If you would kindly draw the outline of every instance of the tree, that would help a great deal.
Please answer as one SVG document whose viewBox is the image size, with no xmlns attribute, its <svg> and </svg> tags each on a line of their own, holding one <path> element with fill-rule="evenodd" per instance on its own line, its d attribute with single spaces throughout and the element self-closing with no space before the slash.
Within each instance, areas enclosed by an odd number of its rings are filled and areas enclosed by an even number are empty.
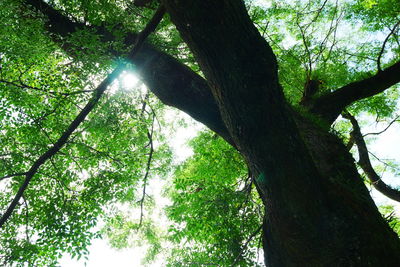
<svg viewBox="0 0 400 267">
<path fill-rule="evenodd" d="M 265 265 L 270 266 L 327 266 L 332 265 L 355 266 L 396 266 L 400 259 L 400 241 L 376 208 L 349 152 L 343 142 L 347 137 L 350 145 L 356 144 L 360 155 L 360 166 L 366 175 L 381 192 L 398 201 L 398 191 L 383 183 L 372 168 L 360 128 L 354 116 L 366 111 L 381 117 L 390 117 L 395 111 L 400 70 L 398 34 L 400 4 L 396 1 L 350 1 L 340 5 L 333 1 L 271 1 L 269 8 L 238 0 L 170 1 L 136 1 L 132 4 L 118 1 L 100 1 L 73 3 L 69 1 L 8 0 L 1 3 L 5 19 L 2 35 L 9 40 L 2 40 L 2 115 L 7 123 L 3 130 L 5 143 L 18 142 L 4 147 L 4 179 L 11 179 L 1 205 L 6 206 L 30 172 L 31 160 L 50 151 L 47 143 L 56 144 L 69 121 L 88 97 L 87 79 L 96 80 L 113 66 L 112 58 L 125 56 L 154 95 L 165 104 L 175 107 L 207 126 L 240 153 L 247 167 L 251 183 L 246 188 L 255 187 L 263 206 L 262 225 L 251 215 L 245 232 L 230 233 L 233 264 L 247 264 L 241 259 L 244 246 L 261 230 Z M 51 156 L 44 167 L 39 166 L 34 174 L 45 180 L 54 176 L 54 182 L 67 187 L 68 196 L 53 196 L 69 214 L 65 215 L 47 205 L 47 201 L 28 189 L 45 190 L 43 181 L 36 179 L 22 191 L 28 213 L 27 201 L 43 208 L 53 222 L 45 226 L 39 237 L 53 237 L 53 231 L 70 239 L 76 232 L 81 234 L 75 246 L 68 242 L 51 256 L 66 250 L 78 254 L 75 248 L 88 243 L 93 236 L 87 234 L 107 201 L 134 200 L 132 191 L 140 176 L 144 177 L 142 207 L 150 164 L 154 150 L 153 139 L 154 110 L 149 113 L 148 101 L 122 100 L 109 94 L 89 120 L 71 131 L 60 152 Z M 142 35 L 137 33 L 164 11 L 169 15 L 159 26 L 159 35 L 130 52 L 135 39 L 139 41 Z M 2 243 L 8 245 L 9 255 L 17 252 L 21 241 L 6 241 L 21 230 L 22 210 L 13 208 L 14 215 Z M 347 131 L 342 141 L 334 132 L 331 124 L 341 115 L 350 121 L 353 128 L 351 138 Z M 235 183 L 227 180 L 222 188 L 229 189 L 221 197 L 226 204 L 229 195 L 234 206 L 245 197 L 236 191 Z M 151 121 L 135 134 L 127 130 L 116 136 L 115 129 L 126 129 L 143 121 Z M 342 46 L 340 28 L 352 33 L 361 40 L 349 40 Z M 367 45 L 362 42 L 362 34 L 369 34 L 383 40 Z M 157 155 L 158 164 L 168 164 L 165 157 L 169 153 L 161 148 Z M 110 154 L 100 140 L 106 136 L 113 136 Z M 123 156 L 120 151 L 132 146 L 132 140 L 140 149 Z M 192 192 L 201 197 L 205 186 L 197 183 Z M 83 203 L 88 207 L 78 209 L 82 215 L 74 227 L 77 206 Z M 243 238 L 235 240 L 234 236 L 247 234 L 249 239 L 241 245 Z M 197 167 L 195 161 L 177 172 L 178 179 L 188 166 Z M 25 240 L 24 249 L 39 249 Z M 75 169 L 92 172 L 84 177 Z M 172 216 L 179 217 L 180 212 L 172 209 Z M 121 191 L 121 183 L 132 190 Z M 20 254 L 8 258 L 18 262 Z M 152 20 L 147 17 L 158 7 Z M 257 210 L 249 205 L 249 215 Z M 25 228 L 40 229 L 41 224 Z M 108 86 L 113 77 L 105 79 Z M 40 135 L 31 134 L 39 128 Z M 355 27 L 356 22 L 362 23 L 362 27 Z M 41 99 L 43 104 L 33 106 Z"/>
</svg>

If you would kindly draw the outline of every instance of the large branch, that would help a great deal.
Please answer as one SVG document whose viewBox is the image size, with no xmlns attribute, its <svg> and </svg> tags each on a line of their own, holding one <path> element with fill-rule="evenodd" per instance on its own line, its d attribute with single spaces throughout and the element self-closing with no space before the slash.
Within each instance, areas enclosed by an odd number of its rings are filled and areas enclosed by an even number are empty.
<svg viewBox="0 0 400 267">
<path fill-rule="evenodd" d="M 132 60 L 137 67 L 141 77 L 150 90 L 165 104 L 176 108 L 186 113 L 196 120 L 202 123 L 222 137 L 231 144 L 234 144 L 221 118 L 218 108 L 207 83 L 204 79 L 189 68 L 171 56 L 157 49 L 149 43 L 144 43 L 141 49 Z M 110 41 L 115 39 L 113 35 L 103 27 L 92 27 L 79 23 L 73 22 L 68 18 L 41 0 L 26 0 L 26 2 L 44 14 L 48 19 L 46 23 L 47 30 L 51 34 L 60 36 L 66 38 L 77 30 L 94 28 L 96 33 L 100 35 L 101 39 L 105 41 Z M 128 33 L 125 39 L 126 45 L 131 44 L 136 35 L 135 33 Z M 71 49 L 62 45 L 66 42 L 58 42 L 63 49 Z"/>
<path fill-rule="evenodd" d="M 360 81 L 353 82 L 335 91 L 320 97 L 313 102 L 310 107 L 310 111 L 315 114 L 319 115 L 330 123 L 331 123 L 341 114 L 345 107 L 358 100 L 360 100 L 380 93 L 394 85 L 400 82 L 400 61 L 385 69 L 385 70 L 378 72 L 373 76 Z"/>
<path fill-rule="evenodd" d="M 120 65 L 102 81 L 98 87 L 94 90 L 93 95 L 85 106 L 53 145 L 34 162 L 30 168 L 25 174 L 25 178 L 22 184 L 21 184 L 17 193 L 7 209 L 0 219 L 0 228 L 2 227 L 11 215 L 18 203 L 22 197 L 30 182 L 39 169 L 45 162 L 53 157 L 66 143 L 72 134 L 79 126 L 93 109 L 98 102 L 105 91 L 117 77 L 121 74 L 124 69 L 124 65 Z M 155 13 L 153 17 L 142 32 L 138 34 L 138 35 L 131 52 L 129 54 L 129 59 L 135 56 L 139 50 L 143 42 L 150 33 L 153 32 L 165 13 L 165 9 L 162 5 Z"/>
<path fill-rule="evenodd" d="M 352 123 L 353 129 L 352 133 L 352 137 L 357 146 L 359 155 L 359 159 L 358 163 L 359 165 L 367 176 L 374 188 L 390 199 L 400 202 L 400 191 L 393 188 L 386 184 L 381 178 L 375 171 L 370 161 L 368 153 L 369 153 L 358 123 L 356 119 L 352 115 L 348 113 L 341 114 Z"/>
</svg>

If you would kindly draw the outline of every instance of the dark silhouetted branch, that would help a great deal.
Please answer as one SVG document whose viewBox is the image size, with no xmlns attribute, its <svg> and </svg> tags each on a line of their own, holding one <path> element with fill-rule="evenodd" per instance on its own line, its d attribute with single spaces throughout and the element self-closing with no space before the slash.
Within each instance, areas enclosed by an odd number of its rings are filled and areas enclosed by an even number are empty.
<svg viewBox="0 0 400 267">
<path fill-rule="evenodd" d="M 358 163 L 359 165 L 367 176 L 374 188 L 390 199 L 400 202 L 400 191 L 393 188 L 386 184 L 377 173 L 376 173 L 371 164 L 367 147 L 363 137 L 358 123 L 354 116 L 347 112 L 345 112 L 341 115 L 352 123 L 353 128 L 352 135 L 357 146 L 359 155 L 359 159 Z"/>
<path fill-rule="evenodd" d="M 319 115 L 328 122 L 331 123 L 339 116 L 346 107 L 356 101 L 379 94 L 392 86 L 400 82 L 400 61 L 380 72 L 378 72 L 374 75 L 368 78 L 358 81 L 350 83 L 337 90 L 317 98 L 314 102 L 310 104 L 309 109 L 312 113 Z"/>
<path fill-rule="evenodd" d="M 19 188 L 17 193 L 6 211 L 2 216 L 0 220 L 0 226 L 1 228 L 11 215 L 16 206 L 23 195 L 24 192 L 27 188 L 31 180 L 38 170 L 40 166 L 44 164 L 47 160 L 54 156 L 64 145 L 68 140 L 71 135 L 78 127 L 92 110 L 104 92 L 116 77 L 122 72 L 122 68 L 118 66 L 96 89 L 92 97 L 83 109 L 69 126 L 59 138 L 52 146 L 52 147 L 39 157 L 33 164 L 29 170 L 25 173 L 25 179 Z"/>
<path fill-rule="evenodd" d="M 26 175 L 26 172 L 20 172 L 22 173 L 17 173 L 8 175 L 1 177 L 0 176 L 0 181 L 5 179 L 18 176 L 22 176 Z"/>
<path fill-rule="evenodd" d="M 383 42 L 380 52 L 377 59 L 377 65 L 378 71 L 382 71 L 381 64 L 381 60 L 382 56 L 384 53 L 386 44 L 389 39 L 394 33 L 396 29 L 400 24 L 400 21 L 398 21 L 391 30 L 390 32 L 387 36 Z"/>
<path fill-rule="evenodd" d="M 111 84 L 124 70 L 124 65 L 120 65 L 100 83 L 100 85 L 94 90 L 93 95 L 86 105 L 59 138 L 52 146 L 52 147 L 39 157 L 25 174 L 25 179 L 20 186 L 18 191 L 11 203 L 0 219 L 0 229 L 11 215 L 29 184 L 31 180 L 38 170 L 40 166 L 55 155 L 65 144 L 74 131 L 75 131 L 93 109 L 105 91 Z M 144 30 L 139 34 L 134 46 L 129 56 L 133 58 L 140 48 L 143 42 L 150 33 L 155 30 L 155 29 L 161 20 L 165 12 L 165 8 L 160 7 L 151 20 L 146 26 Z"/>
<path fill-rule="evenodd" d="M 1 83 L 24 89 L 29 89 L 42 92 L 51 95 L 56 96 L 60 95 L 63 96 L 67 96 L 85 93 L 90 93 L 94 91 L 92 90 L 80 90 L 69 92 L 63 92 L 49 91 L 38 87 L 32 86 L 26 84 L 21 82 L 19 83 L 17 83 L 13 81 L 9 81 L 1 79 L 0 82 Z"/>
<path fill-rule="evenodd" d="M 389 129 L 393 124 L 394 123 L 399 121 L 400 116 L 398 116 L 388 124 L 387 127 L 385 127 L 382 131 L 371 133 L 364 134 L 363 137 L 370 135 L 379 135 L 383 133 Z"/>
<path fill-rule="evenodd" d="M 263 226 L 263 224 L 261 224 L 249 237 L 243 246 L 242 250 L 239 253 L 235 259 L 231 266 L 235 266 L 239 260 L 241 255 L 242 255 L 244 251 L 247 247 L 250 241 L 259 233 Z"/>
<path fill-rule="evenodd" d="M 148 177 L 150 172 L 150 169 L 154 151 L 153 143 L 153 139 L 154 125 L 155 116 L 153 114 L 153 120 L 151 129 L 147 134 L 149 141 L 149 152 L 145 175 L 143 179 L 143 187 L 142 198 L 139 200 L 140 204 L 140 218 L 138 228 L 140 228 L 142 224 L 144 215 L 144 204 L 146 193 L 146 189 L 148 181 Z"/>
</svg>

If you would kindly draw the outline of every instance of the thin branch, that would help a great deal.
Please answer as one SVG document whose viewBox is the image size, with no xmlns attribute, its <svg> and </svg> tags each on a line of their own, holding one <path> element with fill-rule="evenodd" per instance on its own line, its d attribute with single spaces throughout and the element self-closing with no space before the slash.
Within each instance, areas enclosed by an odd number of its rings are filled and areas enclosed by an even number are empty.
<svg viewBox="0 0 400 267">
<path fill-rule="evenodd" d="M 93 95 L 87 104 L 55 143 L 52 146 L 52 147 L 39 157 L 25 174 L 25 179 L 20 186 L 18 191 L 11 203 L 0 219 L 0 228 L 2 227 L 11 215 L 29 184 L 31 180 L 38 170 L 46 161 L 54 156 L 65 144 L 72 134 L 85 119 L 87 116 L 93 109 L 105 91 L 111 84 L 123 71 L 125 65 L 119 65 L 115 70 L 106 77 L 94 91 Z M 160 6 L 149 23 L 146 26 L 143 31 L 139 34 L 129 55 L 129 58 L 133 58 L 140 48 L 143 42 L 150 33 L 153 32 L 165 13 L 164 7 Z"/>
<path fill-rule="evenodd" d="M 304 25 L 300 25 L 299 18 L 300 18 L 300 14 L 302 15 L 302 13 L 298 13 L 296 15 L 296 24 L 298 27 L 300 31 L 302 38 L 303 44 L 305 48 L 308 59 L 308 68 L 306 65 L 307 75 L 307 79 L 311 79 L 312 67 L 313 62 L 315 62 L 312 58 L 311 52 L 306 39 L 307 31 L 312 24 L 317 21 L 326 5 L 328 1 L 326 0 L 325 0 L 322 5 L 321 7 L 314 11 L 311 12 L 316 13 L 314 17 L 312 18 L 310 22 L 309 22 Z M 309 7 L 310 2 L 309 2 L 304 9 L 310 8 Z"/>
<path fill-rule="evenodd" d="M 370 135 L 379 135 L 383 133 L 389 129 L 393 123 L 400 121 L 400 119 L 399 121 L 400 116 L 397 116 L 395 119 L 390 122 L 386 128 L 381 131 L 377 132 L 364 134 L 363 137 Z"/>
<path fill-rule="evenodd" d="M 61 177 L 58 170 L 55 170 L 58 172 L 58 176 L 55 176 L 50 173 L 46 172 L 45 173 L 42 169 L 41 171 L 39 171 L 36 173 L 43 175 L 45 179 L 46 178 L 50 180 L 50 179 L 55 181 L 55 183 L 59 186 L 61 190 L 59 191 L 61 192 L 63 196 L 63 200 L 65 200 L 65 195 L 64 190 L 65 188 L 68 192 L 77 193 L 79 192 L 75 190 L 74 190 L 65 184 L 59 177 Z"/>
<path fill-rule="evenodd" d="M 355 54 L 344 49 L 342 49 L 343 54 L 350 56 L 346 58 L 345 61 L 349 61 L 351 58 L 355 58 L 360 59 L 367 60 L 375 62 L 376 60 L 375 58 L 365 55 L 361 55 Z"/>
<path fill-rule="evenodd" d="M 257 262 L 259 262 L 260 250 L 261 245 L 262 241 L 262 237 L 263 239 L 262 235 L 260 235 L 259 240 L 257 246 Z"/>
<path fill-rule="evenodd" d="M 337 6 L 338 4 L 336 0 L 336 6 L 335 11 L 332 17 L 331 23 L 328 31 L 324 39 L 320 44 L 319 47 L 319 51 L 316 55 L 314 61 L 317 61 L 321 56 L 323 61 L 325 64 L 330 57 L 330 56 L 336 44 L 337 44 L 336 39 L 338 27 L 341 19 L 342 19 L 344 11 L 340 12 L 337 16 L 337 11 L 338 7 Z M 323 53 L 326 49 L 325 45 L 328 43 L 329 37 L 333 35 L 332 39 L 333 37 L 332 43 L 330 46 L 326 57 L 324 59 Z"/>
<path fill-rule="evenodd" d="M 370 151 L 368 151 L 369 154 L 373 156 L 373 158 L 374 158 L 385 166 L 385 170 L 387 167 L 393 170 L 398 170 L 398 168 L 389 164 L 383 160 L 390 160 L 388 159 L 382 159 L 380 158 Z"/>
<path fill-rule="evenodd" d="M 47 176 L 55 180 L 60 186 L 65 188 L 69 191 L 73 191 L 76 192 L 68 187 L 62 180 L 63 175 L 62 174 L 61 172 L 54 161 L 54 159 L 52 158 L 50 158 L 50 162 L 53 167 L 53 168 L 58 176 L 59 177 L 55 176 L 55 177 L 51 175 L 47 174 Z M 63 190 L 62 189 L 61 192 L 63 192 L 63 196 L 64 194 Z"/>
<path fill-rule="evenodd" d="M 122 162 L 121 160 L 114 157 L 109 153 L 104 151 L 101 151 L 83 142 L 78 142 L 72 141 L 67 143 L 71 144 L 80 145 L 81 145 L 88 149 L 88 150 L 92 151 L 101 156 L 104 156 L 110 159 L 118 164 L 121 164 Z"/>
<path fill-rule="evenodd" d="M 41 122 L 51 115 L 55 113 L 61 105 L 62 101 L 66 100 L 64 96 L 62 99 L 55 104 L 53 109 L 49 111 L 43 113 L 41 116 L 34 119 L 33 118 L 33 123 L 39 125 L 41 125 Z"/>
<path fill-rule="evenodd" d="M 152 125 L 151 129 L 147 134 L 149 141 L 150 148 L 149 153 L 148 160 L 147 162 L 145 175 L 143 179 L 143 189 L 142 198 L 139 200 L 140 204 L 140 219 L 138 227 L 139 228 L 141 227 L 143 220 L 144 213 L 143 212 L 145 196 L 146 196 L 146 188 L 147 184 L 148 176 L 150 172 L 150 169 L 153 156 L 154 149 L 153 144 L 153 137 L 154 127 L 155 117 L 153 114 L 153 118 Z"/>
<path fill-rule="evenodd" d="M 155 30 L 158 25 L 161 21 L 166 11 L 164 6 L 161 4 L 156 11 L 151 19 L 147 24 L 143 30 L 138 34 L 133 45 L 133 47 L 128 56 L 129 59 L 132 59 L 138 52 L 148 35 Z"/>
<path fill-rule="evenodd" d="M 57 96 L 68 96 L 85 93 L 90 93 L 94 91 L 92 90 L 81 90 L 73 91 L 68 93 L 64 92 L 48 91 L 44 89 L 37 87 L 28 85 L 20 81 L 20 83 L 17 83 L 13 81 L 9 81 L 1 79 L 0 78 L 0 83 L 2 83 L 16 87 L 24 89 L 29 89 L 42 92 L 50 95 Z"/>
<path fill-rule="evenodd" d="M 149 97 L 149 91 L 147 91 L 144 98 L 142 102 L 142 106 L 141 110 L 140 117 L 142 117 L 145 111 L 147 103 L 148 103 Z"/>
<path fill-rule="evenodd" d="M 251 196 L 252 186 L 254 181 L 253 176 L 252 178 L 249 171 L 249 174 L 247 178 L 246 179 L 245 184 L 242 190 L 239 191 L 242 192 L 246 194 L 246 197 L 244 201 L 239 205 L 238 210 L 239 211 L 251 200 Z M 250 181 L 250 182 L 248 185 L 247 182 Z"/>
<path fill-rule="evenodd" d="M 297 14 L 296 20 L 296 24 L 298 27 L 300 31 L 302 38 L 303 45 L 304 45 L 307 56 L 308 62 L 308 67 L 306 64 L 307 75 L 307 79 L 309 79 L 311 75 L 312 71 L 312 62 L 311 53 L 309 47 L 307 43 L 306 36 L 306 29 L 303 28 L 300 24 L 299 20 L 299 16 Z"/>
<path fill-rule="evenodd" d="M 325 58 L 321 52 L 321 56 L 323 57 L 323 62 L 326 63 L 330 57 L 334 48 L 338 42 L 337 41 L 337 33 L 339 21 L 340 18 L 337 19 L 337 25 L 336 23 L 335 28 L 333 32 L 333 39 L 330 47 L 326 56 Z"/>
<path fill-rule="evenodd" d="M 0 182 L 1 181 L 8 178 L 19 176 L 23 176 L 27 174 L 27 172 L 19 172 L 21 173 L 16 173 L 4 176 L 0 178 Z"/>
<path fill-rule="evenodd" d="M 249 237 L 245 243 L 242 249 L 237 256 L 231 266 L 235 266 L 239 260 L 241 255 L 242 255 L 244 251 L 247 247 L 250 241 L 259 233 L 263 226 L 263 224 L 261 224 Z"/>
<path fill-rule="evenodd" d="M 312 23 L 316 22 L 320 15 L 321 15 L 322 11 L 325 7 L 328 1 L 329 0 L 325 0 L 323 4 L 318 8 L 315 10 L 307 11 L 309 12 L 304 12 L 304 10 L 308 10 L 310 7 L 308 6 L 312 3 L 310 2 L 304 7 L 302 12 L 298 12 L 301 14 L 305 14 L 316 13 L 313 19 L 309 22 L 302 26 L 303 27 L 304 27 L 306 31 L 311 25 Z"/>
<path fill-rule="evenodd" d="M 377 59 L 377 65 L 378 71 L 382 71 L 381 66 L 381 59 L 385 49 L 386 44 L 389 39 L 394 33 L 396 29 L 400 24 L 400 20 L 399 20 L 390 31 L 390 33 L 388 34 L 383 42 L 380 52 Z"/>
<path fill-rule="evenodd" d="M 355 142 L 357 146 L 359 155 L 359 159 L 358 163 L 360 167 L 361 167 L 371 183 L 374 187 L 377 190 L 387 197 L 393 200 L 400 202 L 400 191 L 393 188 L 388 185 L 382 181 L 381 177 L 376 173 L 371 164 L 367 147 L 365 141 L 363 137 L 358 123 L 354 116 L 347 112 L 343 112 L 342 116 L 350 121 L 353 126 L 353 130 L 351 134 L 353 135 Z"/>
<path fill-rule="evenodd" d="M 25 228 L 26 226 L 25 230 L 26 238 L 27 242 L 30 242 L 29 231 L 29 207 L 26 199 L 23 195 L 22 198 L 26 209 L 25 212 Z"/>
</svg>

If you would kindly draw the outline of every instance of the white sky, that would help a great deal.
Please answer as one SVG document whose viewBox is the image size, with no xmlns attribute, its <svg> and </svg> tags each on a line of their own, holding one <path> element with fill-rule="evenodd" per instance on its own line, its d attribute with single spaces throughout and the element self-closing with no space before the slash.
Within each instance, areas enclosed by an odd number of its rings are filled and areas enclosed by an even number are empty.
<svg viewBox="0 0 400 267">
<path fill-rule="evenodd" d="M 145 254 L 145 250 L 142 248 L 135 248 L 125 249 L 118 251 L 110 247 L 105 240 L 94 240 L 92 245 L 90 246 L 89 251 L 90 251 L 89 260 L 85 266 L 83 258 L 79 261 L 74 260 L 67 256 L 63 258 L 60 262 L 60 266 L 65 267 L 80 267 L 84 266 L 93 267 L 104 267 L 108 266 L 123 267 L 136 267 L 143 266 L 141 263 L 142 256 Z M 161 265 L 153 265 L 156 266 L 163 266 Z"/>
</svg>

